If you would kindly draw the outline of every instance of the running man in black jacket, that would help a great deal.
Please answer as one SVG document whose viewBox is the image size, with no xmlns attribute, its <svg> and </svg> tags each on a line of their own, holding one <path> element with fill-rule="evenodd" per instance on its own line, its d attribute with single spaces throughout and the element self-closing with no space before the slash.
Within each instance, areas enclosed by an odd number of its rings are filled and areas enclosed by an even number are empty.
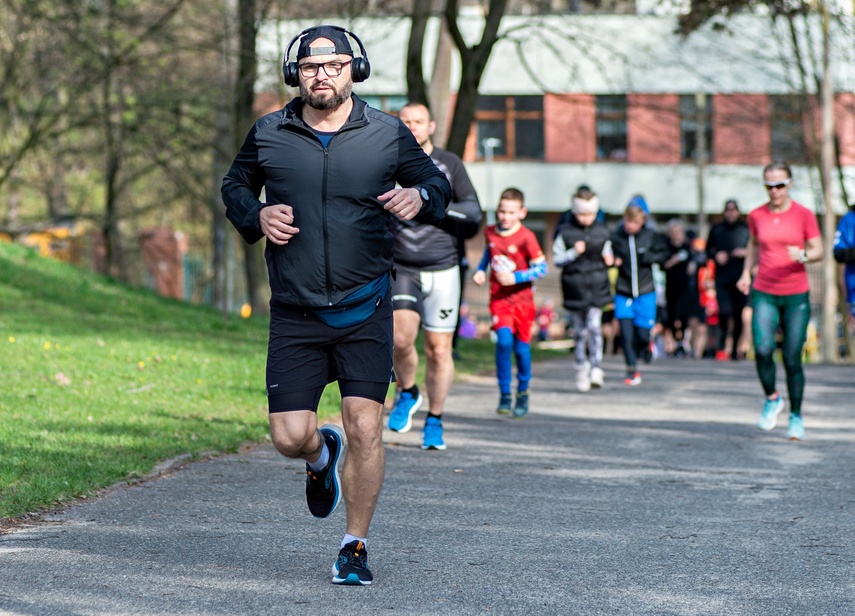
<svg viewBox="0 0 855 616">
<path fill-rule="evenodd" d="M 399 117 L 411 131 L 419 144 L 448 178 L 452 188 L 452 198 L 443 221 L 438 225 L 398 220 L 393 221 L 395 236 L 394 255 L 397 277 L 393 284 L 394 329 L 395 333 L 394 362 L 399 391 L 388 422 L 389 429 L 401 433 L 410 431 L 413 415 L 419 410 L 424 398 L 415 381 L 419 359 L 416 343 L 419 327 L 423 330 L 426 361 L 425 381 L 429 406 L 424 426 L 422 448 L 428 450 L 442 450 L 446 448 L 441 417 L 445 401 L 454 377 L 453 340 L 457 326 L 462 288 L 459 249 L 464 239 L 473 237 L 479 229 L 482 213 L 476 193 L 459 157 L 433 145 L 431 138 L 436 126 L 427 107 L 419 103 L 409 103 L 400 110 Z"/>
<path fill-rule="evenodd" d="M 389 219 L 436 222 L 442 219 L 451 193 L 448 181 L 398 119 L 371 108 L 352 93 L 352 83 L 366 79 L 371 69 L 360 40 L 338 26 L 320 26 L 303 31 L 289 43 L 283 68 L 286 84 L 299 87 L 301 93 L 283 109 L 257 120 L 223 182 L 222 193 L 227 217 L 250 244 L 266 236 L 266 256 L 272 293 L 269 347 L 266 376 L 272 441 L 282 455 L 307 461 L 306 494 L 310 512 L 319 519 L 331 515 L 343 494 L 347 510 L 347 528 L 333 572 L 333 583 L 367 585 L 374 579 L 367 565 L 366 540 L 384 477 L 385 455 L 382 439 L 383 406 L 392 374 L 393 325 L 390 292 L 393 236 Z M 345 441 L 337 427 L 329 425 L 318 430 L 316 412 L 324 386 L 337 379 L 342 398 L 342 419 L 349 449 L 338 480 Z M 355 58 L 347 35 L 359 44 L 361 56 Z M 290 62 L 290 50 L 299 40 L 296 62 Z"/>
</svg>

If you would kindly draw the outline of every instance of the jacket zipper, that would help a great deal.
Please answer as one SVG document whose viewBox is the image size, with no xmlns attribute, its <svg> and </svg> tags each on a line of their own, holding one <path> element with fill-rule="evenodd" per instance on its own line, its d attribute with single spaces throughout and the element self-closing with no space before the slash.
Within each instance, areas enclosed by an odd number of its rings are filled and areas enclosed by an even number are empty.
<svg viewBox="0 0 855 616">
<path fill-rule="evenodd" d="M 631 270 L 632 292 L 634 298 L 639 297 L 639 291 L 637 265 L 637 260 L 635 236 L 633 235 L 629 235 L 629 244 L 630 254 Z"/>
<path fill-rule="evenodd" d="M 328 223 L 327 193 L 329 158 L 329 149 L 326 145 L 323 149 L 324 153 L 322 192 L 322 209 L 323 231 L 324 253 L 325 277 L 328 306 L 333 304 L 332 298 L 333 294 L 332 287 L 332 281 L 330 263 L 330 254 Z"/>
</svg>

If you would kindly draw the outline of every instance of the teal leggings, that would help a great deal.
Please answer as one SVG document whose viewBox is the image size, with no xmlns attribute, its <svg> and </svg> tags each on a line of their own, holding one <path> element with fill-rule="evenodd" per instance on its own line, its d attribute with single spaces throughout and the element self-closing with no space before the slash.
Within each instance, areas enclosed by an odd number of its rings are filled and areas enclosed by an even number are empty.
<svg viewBox="0 0 855 616">
<path fill-rule="evenodd" d="M 785 370 L 791 413 L 800 414 L 805 380 L 802 365 L 802 353 L 806 338 L 810 312 L 809 293 L 790 295 L 773 295 L 752 289 L 751 303 L 753 307 L 752 330 L 755 349 L 756 369 L 762 388 L 768 397 L 776 391 L 776 368 L 773 356 L 776 346 L 776 333 L 780 325 L 783 333 L 782 348 L 782 358 Z"/>
</svg>

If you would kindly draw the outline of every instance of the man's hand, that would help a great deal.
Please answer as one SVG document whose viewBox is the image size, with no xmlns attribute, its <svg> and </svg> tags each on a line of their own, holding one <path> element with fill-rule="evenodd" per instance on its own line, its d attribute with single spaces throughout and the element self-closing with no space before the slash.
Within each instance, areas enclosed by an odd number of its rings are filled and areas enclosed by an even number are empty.
<svg viewBox="0 0 855 616">
<path fill-rule="evenodd" d="M 577 254 L 580 255 L 584 254 L 586 250 L 586 242 L 582 240 L 579 240 L 574 243 L 574 248 Z"/>
<path fill-rule="evenodd" d="M 479 286 L 483 285 L 486 281 L 486 273 L 482 270 L 477 270 L 472 277 L 474 283 Z"/>
<path fill-rule="evenodd" d="M 293 209 L 290 205 L 276 204 L 264 207 L 260 210 L 259 219 L 261 230 L 270 241 L 278 245 L 284 245 L 299 232 L 299 228 L 293 226 L 294 220 Z"/>
<path fill-rule="evenodd" d="M 422 200 L 417 188 L 401 188 L 391 190 L 377 197 L 381 202 L 385 202 L 384 209 L 390 212 L 402 220 L 411 220 L 418 214 L 422 206 Z"/>
</svg>

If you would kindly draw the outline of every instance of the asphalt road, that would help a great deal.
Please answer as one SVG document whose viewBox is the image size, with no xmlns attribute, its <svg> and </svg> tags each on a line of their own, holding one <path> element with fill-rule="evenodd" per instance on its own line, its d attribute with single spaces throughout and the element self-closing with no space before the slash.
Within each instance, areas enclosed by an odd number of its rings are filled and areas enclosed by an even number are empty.
<svg viewBox="0 0 855 616">
<path fill-rule="evenodd" d="M 366 588 L 332 586 L 329 575 L 344 528 L 343 506 L 327 520 L 314 520 L 305 508 L 303 465 L 279 457 L 268 443 L 240 454 L 194 463 L 132 487 L 123 487 L 0 538 L 0 614 L 56 615 L 477 614 L 715 614 L 800 615 L 855 614 L 855 366 L 808 366 L 805 411 L 806 441 L 786 441 L 784 418 L 772 433 L 754 428 L 762 399 L 752 363 L 665 359 L 645 368 L 641 387 L 622 386 L 618 358 L 607 359 L 607 387 L 585 394 L 575 393 L 569 358 L 535 366 L 531 414 L 521 421 L 494 414 L 497 392 L 494 378 L 480 378 L 455 385 L 445 411 L 447 452 L 426 452 L 419 449 L 424 413 L 417 414 L 410 434 L 388 434 L 387 476 L 368 546 L 375 584 Z"/>
</svg>

